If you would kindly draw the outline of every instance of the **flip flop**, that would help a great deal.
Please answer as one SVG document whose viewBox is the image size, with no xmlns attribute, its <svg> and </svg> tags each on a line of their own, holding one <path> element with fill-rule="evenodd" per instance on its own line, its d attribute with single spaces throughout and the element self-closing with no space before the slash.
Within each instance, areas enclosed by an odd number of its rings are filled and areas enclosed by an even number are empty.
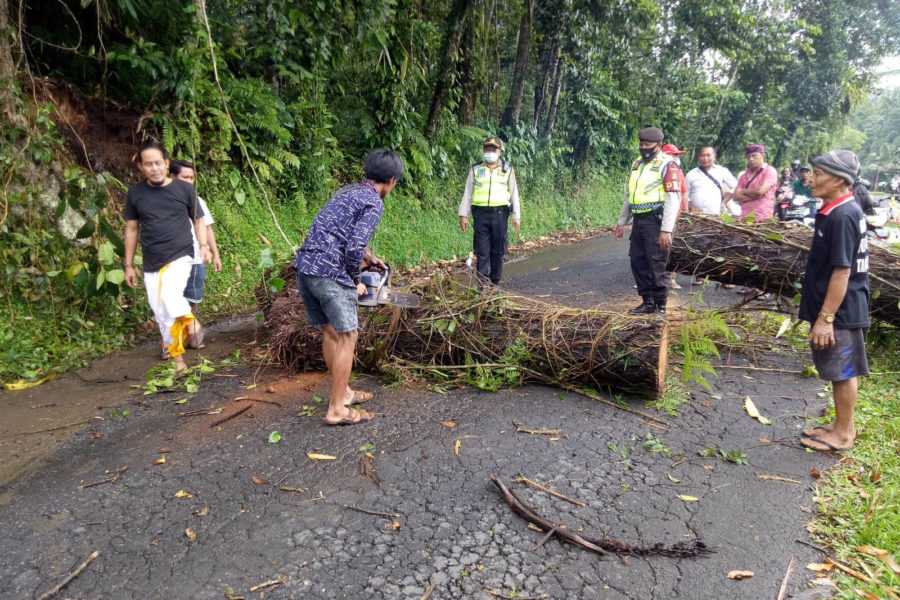
<svg viewBox="0 0 900 600">
<path fill-rule="evenodd" d="M 364 411 L 350 408 L 350 416 L 341 419 L 333 422 L 323 419 L 323 424 L 327 426 L 342 426 L 353 425 L 367 422 L 372 420 L 376 417 L 374 414 Z"/>
<path fill-rule="evenodd" d="M 353 390 L 353 394 L 350 399 L 350 400 L 344 403 L 345 407 L 350 407 L 354 405 L 362 404 L 371 400 L 375 397 L 371 392 L 359 390 Z"/>
<path fill-rule="evenodd" d="M 834 452 L 836 453 L 846 451 L 852 449 L 852 445 L 845 448 L 840 448 L 833 445 L 826 441 L 814 436 L 801 436 L 801 445 L 812 450 L 820 452 Z M 807 441 L 824 446 L 826 448 L 819 448 L 809 445 Z"/>
</svg>

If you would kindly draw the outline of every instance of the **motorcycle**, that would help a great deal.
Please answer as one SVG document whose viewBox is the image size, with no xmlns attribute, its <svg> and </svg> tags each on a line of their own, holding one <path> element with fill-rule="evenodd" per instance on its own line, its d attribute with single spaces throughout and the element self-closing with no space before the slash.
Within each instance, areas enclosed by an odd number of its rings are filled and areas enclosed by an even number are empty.
<svg viewBox="0 0 900 600">
<path fill-rule="evenodd" d="M 815 218 L 819 208 L 819 200 L 802 195 L 784 195 L 776 207 L 779 220 L 784 222 L 793 221 L 798 221 L 809 227 L 814 227 L 815 223 Z"/>
<path fill-rule="evenodd" d="M 866 220 L 868 225 L 867 236 L 870 240 L 877 241 L 889 244 L 900 241 L 900 233 L 897 228 L 887 226 L 895 218 L 894 209 L 890 198 L 882 198 L 880 199 L 873 199 L 873 210 L 872 214 L 866 214 Z"/>
</svg>

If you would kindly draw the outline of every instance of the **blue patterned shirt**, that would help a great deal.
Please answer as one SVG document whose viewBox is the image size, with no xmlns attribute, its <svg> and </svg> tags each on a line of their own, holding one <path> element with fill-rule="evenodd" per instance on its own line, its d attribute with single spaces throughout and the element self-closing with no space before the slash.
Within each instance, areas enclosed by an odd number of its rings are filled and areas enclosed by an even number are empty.
<svg viewBox="0 0 900 600">
<path fill-rule="evenodd" d="M 364 181 L 359 183 L 348 185 L 338 190 L 316 216 L 305 240 L 296 257 L 295 264 L 299 273 L 307 275 L 332 279 L 344 286 L 355 287 L 360 271 L 360 265 L 368 245 L 381 219 L 384 205 L 372 182 Z"/>
</svg>

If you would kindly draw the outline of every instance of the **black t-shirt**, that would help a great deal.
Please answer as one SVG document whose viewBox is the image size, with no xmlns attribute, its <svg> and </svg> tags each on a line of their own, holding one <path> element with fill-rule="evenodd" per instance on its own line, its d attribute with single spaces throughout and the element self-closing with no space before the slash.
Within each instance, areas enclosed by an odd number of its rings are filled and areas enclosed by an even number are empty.
<svg viewBox="0 0 900 600">
<path fill-rule="evenodd" d="M 823 206 L 816 218 L 813 240 L 807 263 L 803 283 L 799 317 L 811 323 L 815 322 L 822 307 L 833 268 L 850 267 L 851 271 L 847 292 L 836 314 L 835 327 L 841 329 L 865 328 L 869 326 L 869 296 L 867 239 L 865 235 L 867 224 L 862 210 L 850 194 L 830 205 Z"/>
<path fill-rule="evenodd" d="M 173 180 L 166 186 L 153 186 L 144 182 L 131 186 L 128 191 L 124 215 L 125 220 L 138 220 L 140 227 L 140 236 L 143 259 L 143 268 L 145 272 L 155 272 L 168 263 L 183 256 L 193 256 L 193 241 L 191 231 L 191 221 L 203 216 L 203 212 L 199 205 L 194 187 L 184 181 Z"/>
</svg>

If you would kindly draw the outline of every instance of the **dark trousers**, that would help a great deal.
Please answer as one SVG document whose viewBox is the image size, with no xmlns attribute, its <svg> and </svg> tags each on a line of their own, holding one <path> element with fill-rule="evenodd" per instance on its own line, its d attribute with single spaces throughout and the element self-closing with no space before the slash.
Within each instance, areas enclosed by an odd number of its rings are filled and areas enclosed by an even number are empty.
<svg viewBox="0 0 900 600">
<path fill-rule="evenodd" d="M 507 247 L 507 228 L 510 211 L 509 207 L 498 207 L 492 208 L 473 206 L 472 209 L 474 221 L 474 252 L 477 258 L 477 268 L 480 275 L 491 280 L 495 284 L 499 284 L 502 274 L 503 260 Z"/>
<path fill-rule="evenodd" d="M 666 270 L 668 251 L 661 248 L 658 243 L 662 216 L 659 211 L 643 215 L 635 215 L 630 240 L 630 249 L 629 253 L 632 272 L 637 286 L 639 295 L 647 302 L 665 305 L 667 298 L 667 287 L 669 279 Z"/>
</svg>

